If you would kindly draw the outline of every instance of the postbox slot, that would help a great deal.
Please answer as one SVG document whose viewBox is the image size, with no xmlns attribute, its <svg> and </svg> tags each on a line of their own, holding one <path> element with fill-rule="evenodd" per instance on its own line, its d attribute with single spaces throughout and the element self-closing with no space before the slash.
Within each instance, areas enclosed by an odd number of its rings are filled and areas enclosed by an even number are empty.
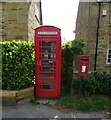
<svg viewBox="0 0 111 120">
<path fill-rule="evenodd" d="M 89 61 L 89 59 L 83 58 L 80 60 Z"/>
</svg>

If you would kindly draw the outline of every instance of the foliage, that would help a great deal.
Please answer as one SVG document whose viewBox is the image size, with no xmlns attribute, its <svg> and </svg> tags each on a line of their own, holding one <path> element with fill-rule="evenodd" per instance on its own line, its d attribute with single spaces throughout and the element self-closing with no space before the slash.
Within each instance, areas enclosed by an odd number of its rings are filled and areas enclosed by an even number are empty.
<svg viewBox="0 0 111 120">
<path fill-rule="evenodd" d="M 76 96 L 68 94 L 68 95 L 63 96 L 57 103 L 57 105 L 63 107 L 61 108 L 68 110 L 66 109 L 71 110 L 85 112 L 91 112 L 106 111 L 111 111 L 111 107 L 110 109 L 111 104 L 111 100 L 109 96 L 95 95 L 87 97 L 83 97 L 79 98 Z"/>
<path fill-rule="evenodd" d="M 70 82 L 73 78 L 73 59 L 77 59 L 77 56 L 81 54 L 83 54 L 83 50 L 82 50 L 84 45 L 83 42 L 83 40 L 75 40 L 73 41 L 69 41 L 63 44 L 62 49 L 62 83 L 63 87 L 69 88 Z"/>
<path fill-rule="evenodd" d="M 36 104 L 40 104 L 40 101 L 39 103 L 35 97 L 32 97 L 30 100 L 30 102 Z"/>
<path fill-rule="evenodd" d="M 34 74 L 34 57 L 33 53 L 34 49 L 34 45 L 31 43 L 23 41 L 14 41 L 10 42 L 6 41 L 0 44 L 2 47 L 2 89 L 9 90 L 17 90 L 25 88 L 32 86 L 33 86 Z"/>
<path fill-rule="evenodd" d="M 93 94 L 98 94 L 107 95 L 111 95 L 111 74 L 107 74 L 106 72 L 92 72 L 90 76 L 88 77 L 83 77 L 82 80 L 79 76 L 78 79 L 72 81 L 71 85 L 73 89 L 74 89 L 77 94 L 80 88 L 81 86 L 82 88 L 82 94 L 85 94 L 86 93 L 90 95 Z"/>
</svg>

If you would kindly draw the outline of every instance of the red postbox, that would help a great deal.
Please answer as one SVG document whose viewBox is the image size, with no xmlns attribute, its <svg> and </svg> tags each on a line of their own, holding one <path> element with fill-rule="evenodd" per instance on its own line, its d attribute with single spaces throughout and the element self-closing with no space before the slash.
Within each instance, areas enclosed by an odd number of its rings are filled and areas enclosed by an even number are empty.
<svg viewBox="0 0 111 120">
<path fill-rule="evenodd" d="M 78 72 L 79 76 L 87 76 L 88 74 L 89 60 L 89 56 L 83 55 L 81 55 L 79 61 L 79 65 Z"/>
<path fill-rule="evenodd" d="M 61 30 L 59 28 L 52 26 L 41 26 L 35 29 L 35 96 L 38 97 L 59 97 L 60 95 L 60 88 L 61 70 Z"/>
</svg>

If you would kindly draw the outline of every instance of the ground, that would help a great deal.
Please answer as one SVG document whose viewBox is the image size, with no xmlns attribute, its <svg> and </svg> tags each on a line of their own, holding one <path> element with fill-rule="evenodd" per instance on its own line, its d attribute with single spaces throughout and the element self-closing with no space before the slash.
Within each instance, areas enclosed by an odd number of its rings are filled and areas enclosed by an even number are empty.
<svg viewBox="0 0 111 120">
<path fill-rule="evenodd" d="M 54 118 L 54 116 L 58 116 L 60 118 L 107 118 L 107 116 L 103 113 L 84 113 L 72 112 L 68 112 L 62 111 L 52 106 L 54 105 L 50 106 L 47 105 L 43 104 L 42 105 L 43 101 L 41 104 L 35 104 L 28 101 L 30 100 L 26 100 L 18 103 L 16 104 L 18 105 L 8 106 L 3 105 L 2 108 L 2 118 Z"/>
</svg>

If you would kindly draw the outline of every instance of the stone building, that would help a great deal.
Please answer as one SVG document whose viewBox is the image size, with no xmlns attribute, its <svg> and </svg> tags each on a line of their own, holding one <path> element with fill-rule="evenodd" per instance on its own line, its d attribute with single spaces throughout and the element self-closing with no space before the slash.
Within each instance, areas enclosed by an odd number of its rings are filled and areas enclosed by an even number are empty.
<svg viewBox="0 0 111 120">
<path fill-rule="evenodd" d="M 7 0 L 7 2 L 2 2 L 0 3 L 2 6 L 1 10 L 0 10 L 2 13 L 2 20 L 1 18 L 2 26 L 2 41 L 6 41 L 19 40 L 23 40 L 31 42 L 35 41 L 34 40 L 34 29 L 42 24 L 42 18 L 41 5 L 41 1 L 39 0 L 33 1 L 35 0 L 26 0 L 23 2 L 8 2 L 9 1 Z"/>
<path fill-rule="evenodd" d="M 90 70 L 92 71 L 94 70 L 109 71 L 110 73 L 111 69 L 111 1 L 106 0 L 108 1 L 106 2 L 103 1 L 99 2 L 80 2 L 79 5 L 77 18 L 76 23 L 76 35 L 75 39 L 83 39 L 85 45 L 84 48 L 84 52 L 86 55 L 90 55 Z"/>
</svg>

